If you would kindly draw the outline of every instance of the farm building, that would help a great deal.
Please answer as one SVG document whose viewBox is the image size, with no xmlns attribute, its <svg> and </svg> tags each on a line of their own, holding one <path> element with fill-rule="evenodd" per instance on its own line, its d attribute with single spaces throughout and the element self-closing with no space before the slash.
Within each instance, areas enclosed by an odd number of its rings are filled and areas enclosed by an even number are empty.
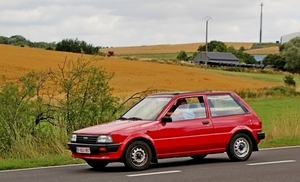
<svg viewBox="0 0 300 182">
<path fill-rule="evenodd" d="M 298 32 L 297 32 L 285 35 L 282 36 L 281 39 L 280 43 L 282 44 L 287 42 L 292 39 L 298 36 L 299 38 L 300 36 L 300 31 Z"/>
<path fill-rule="evenodd" d="M 227 64 L 237 65 L 239 64 L 239 60 L 236 56 L 231 53 L 219 52 L 208 52 L 207 55 L 207 64 L 211 65 L 220 64 Z M 199 64 L 204 64 L 206 60 L 206 52 L 202 51 L 194 58 L 193 62 Z"/>
</svg>

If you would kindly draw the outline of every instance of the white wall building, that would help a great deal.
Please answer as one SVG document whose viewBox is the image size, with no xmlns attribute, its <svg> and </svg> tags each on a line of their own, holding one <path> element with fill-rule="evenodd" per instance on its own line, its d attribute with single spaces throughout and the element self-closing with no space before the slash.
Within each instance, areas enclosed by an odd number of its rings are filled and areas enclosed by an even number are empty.
<svg viewBox="0 0 300 182">
<path fill-rule="evenodd" d="M 281 39 L 280 43 L 282 44 L 287 42 L 291 39 L 297 37 L 297 36 L 300 37 L 300 31 L 298 32 L 297 32 L 285 35 L 282 36 Z"/>
</svg>

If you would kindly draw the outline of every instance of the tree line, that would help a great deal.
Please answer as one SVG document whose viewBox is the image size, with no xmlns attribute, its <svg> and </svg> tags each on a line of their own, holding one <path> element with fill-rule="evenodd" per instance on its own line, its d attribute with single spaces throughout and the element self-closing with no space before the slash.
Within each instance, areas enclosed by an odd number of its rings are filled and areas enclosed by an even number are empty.
<svg viewBox="0 0 300 182">
<path fill-rule="evenodd" d="M 300 73 L 300 37 L 296 37 L 281 45 L 279 48 L 280 53 L 278 54 L 269 54 L 263 59 L 262 63 L 265 65 L 272 65 L 275 69 L 283 71 L 288 71 L 292 73 Z"/>
<path fill-rule="evenodd" d="M 0 44 L 4 44 L 18 46 L 25 47 L 25 46 L 37 48 L 40 48 L 48 50 L 52 50 L 70 52 L 79 53 L 90 54 L 94 55 L 95 54 L 102 55 L 106 55 L 101 52 L 100 51 L 101 48 L 105 48 L 106 47 L 94 46 L 93 45 L 77 39 L 64 39 L 58 43 L 54 42 L 46 43 L 48 42 L 32 42 L 29 40 L 20 35 L 15 35 L 10 37 L 0 36 Z"/>
</svg>

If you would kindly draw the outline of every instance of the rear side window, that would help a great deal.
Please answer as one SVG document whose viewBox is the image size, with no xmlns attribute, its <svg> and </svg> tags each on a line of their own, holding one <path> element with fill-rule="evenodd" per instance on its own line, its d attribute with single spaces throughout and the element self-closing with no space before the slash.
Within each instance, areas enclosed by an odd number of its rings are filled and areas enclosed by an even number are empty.
<svg viewBox="0 0 300 182">
<path fill-rule="evenodd" d="M 244 114 L 246 113 L 244 110 L 235 100 L 230 94 L 223 94 L 221 95 L 207 95 L 207 98 L 211 114 L 213 117 L 222 116 L 235 115 L 240 114 Z"/>
</svg>

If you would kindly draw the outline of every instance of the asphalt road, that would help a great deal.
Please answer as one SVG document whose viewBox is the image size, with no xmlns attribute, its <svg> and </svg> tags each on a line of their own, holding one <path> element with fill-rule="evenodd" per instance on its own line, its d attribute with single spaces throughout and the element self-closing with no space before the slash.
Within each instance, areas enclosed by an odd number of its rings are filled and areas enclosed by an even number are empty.
<svg viewBox="0 0 300 182">
<path fill-rule="evenodd" d="M 150 168 L 144 171 L 130 171 L 121 163 L 113 163 L 108 165 L 104 171 L 98 171 L 91 168 L 86 164 L 38 168 L 15 170 L 0 171 L 0 181 L 3 182 L 83 182 L 142 182 L 140 181 L 149 182 L 153 181 L 158 182 L 162 181 L 167 182 L 169 181 L 174 182 L 207 181 L 212 182 L 216 181 L 220 182 L 224 181 L 237 182 L 254 182 L 281 182 L 285 181 L 290 182 L 300 182 L 300 146 L 295 147 L 289 147 L 270 149 L 265 149 L 253 153 L 249 160 L 244 162 L 231 162 L 225 153 L 221 154 L 208 155 L 203 162 L 198 163 L 188 157 L 159 160 L 159 163 L 151 165 Z"/>
</svg>

